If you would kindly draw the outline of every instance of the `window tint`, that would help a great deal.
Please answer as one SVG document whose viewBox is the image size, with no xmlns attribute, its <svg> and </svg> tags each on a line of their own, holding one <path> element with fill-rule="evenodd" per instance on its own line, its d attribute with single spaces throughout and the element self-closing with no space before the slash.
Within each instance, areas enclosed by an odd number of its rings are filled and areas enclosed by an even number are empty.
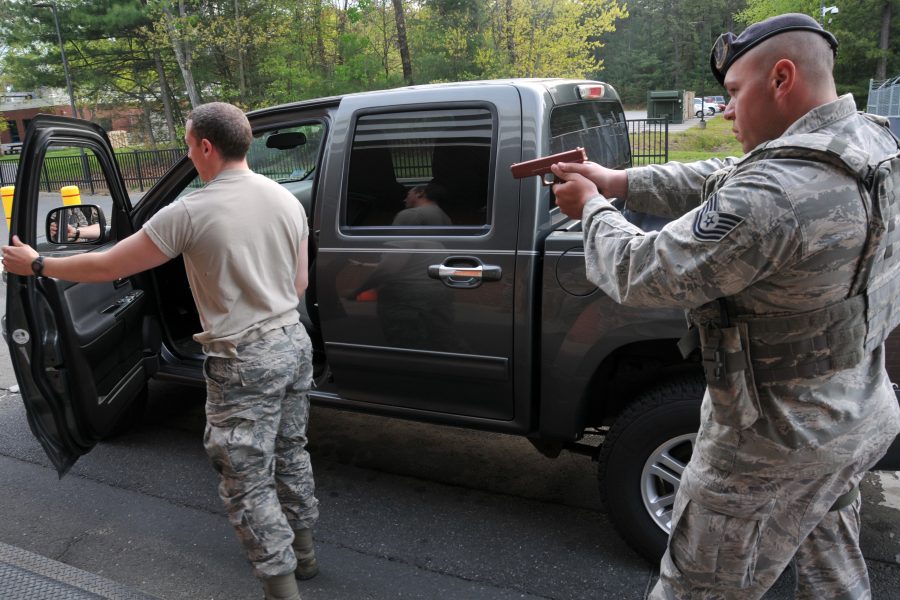
<svg viewBox="0 0 900 600">
<path fill-rule="evenodd" d="M 622 168 L 630 166 L 631 156 L 627 125 L 624 114 L 619 103 L 612 101 L 597 101 L 595 102 L 584 102 L 556 107 L 551 111 L 550 124 L 551 137 L 550 144 L 550 153 L 556 153 L 570 150 L 579 146 L 584 147 L 590 161 L 612 168 Z"/>
<path fill-rule="evenodd" d="M 345 228 L 394 228 L 415 229 L 426 234 L 447 227 L 471 227 L 473 234 L 480 233 L 488 222 L 488 196 L 493 125 L 492 112 L 482 108 L 465 109 L 424 110 L 360 116 L 357 122 L 352 145 L 345 210 L 342 223 Z"/>
</svg>

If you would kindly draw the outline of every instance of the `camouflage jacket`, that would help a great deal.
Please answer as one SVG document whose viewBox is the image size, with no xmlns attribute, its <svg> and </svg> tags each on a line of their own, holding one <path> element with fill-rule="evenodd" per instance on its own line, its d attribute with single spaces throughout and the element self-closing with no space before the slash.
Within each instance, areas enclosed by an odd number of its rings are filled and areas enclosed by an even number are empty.
<svg viewBox="0 0 900 600">
<path fill-rule="evenodd" d="M 615 300 L 626 305 L 650 307 L 679 306 L 688 310 L 690 320 L 700 322 L 719 311 L 718 298 L 725 298 L 731 314 L 774 317 L 811 311 L 845 300 L 850 291 L 866 237 L 867 217 L 854 176 L 824 162 L 799 159 L 758 160 L 741 168 L 739 159 L 648 166 L 628 170 L 628 209 L 676 218 L 659 231 L 646 233 L 629 224 L 602 196 L 589 200 L 583 216 L 587 276 Z M 698 454 L 710 467 L 729 472 L 758 472 L 787 476 L 838 468 L 892 439 L 900 429 L 900 411 L 883 366 L 883 347 L 852 367 L 810 379 L 796 379 L 757 385 L 751 369 L 720 386 L 710 386 L 704 399 Z M 876 159 L 896 152 L 895 140 L 880 127 L 857 113 L 851 95 L 814 109 L 792 125 L 783 135 L 817 133 L 838 136 Z"/>
</svg>

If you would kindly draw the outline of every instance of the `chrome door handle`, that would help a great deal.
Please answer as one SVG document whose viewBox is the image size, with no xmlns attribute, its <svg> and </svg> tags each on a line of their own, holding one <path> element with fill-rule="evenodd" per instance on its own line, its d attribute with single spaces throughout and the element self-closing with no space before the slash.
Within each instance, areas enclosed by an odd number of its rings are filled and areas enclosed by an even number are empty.
<svg viewBox="0 0 900 600">
<path fill-rule="evenodd" d="M 428 266 L 428 273 L 429 277 L 443 281 L 447 286 L 468 288 L 477 287 L 484 281 L 499 281 L 502 276 L 502 270 L 500 266 L 492 265 L 483 265 L 480 260 L 472 257 L 449 257 L 442 264 Z"/>
</svg>

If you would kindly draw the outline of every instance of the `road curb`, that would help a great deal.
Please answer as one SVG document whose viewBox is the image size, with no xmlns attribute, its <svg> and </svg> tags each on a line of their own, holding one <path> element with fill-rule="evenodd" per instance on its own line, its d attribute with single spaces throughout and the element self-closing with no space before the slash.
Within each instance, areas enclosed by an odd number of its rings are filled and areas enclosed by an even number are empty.
<svg viewBox="0 0 900 600">
<path fill-rule="evenodd" d="M 0 586 L 3 590 L 2 597 L 20 600 L 159 600 L 152 596 L 132 590 L 116 582 L 25 550 L 0 542 Z"/>
</svg>

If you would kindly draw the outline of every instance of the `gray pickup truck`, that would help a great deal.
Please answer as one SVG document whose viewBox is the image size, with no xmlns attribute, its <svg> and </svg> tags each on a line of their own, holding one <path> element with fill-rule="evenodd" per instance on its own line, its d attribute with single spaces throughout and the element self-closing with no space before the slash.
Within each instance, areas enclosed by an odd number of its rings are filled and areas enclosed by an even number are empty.
<svg viewBox="0 0 900 600">
<path fill-rule="evenodd" d="M 611 520 L 632 547 L 654 561 L 664 548 L 675 491 L 692 451 L 704 383 L 697 357 L 682 358 L 675 345 L 686 329 L 682 312 L 622 308 L 585 279 L 581 227 L 556 209 L 550 189 L 539 178 L 513 179 L 509 165 L 581 146 L 594 161 L 616 168 L 631 165 L 631 147 L 624 113 L 615 88 L 601 82 L 527 79 L 420 86 L 299 102 L 249 113 L 256 137 L 248 158 L 253 169 L 282 183 L 305 206 L 311 225 L 310 288 L 299 309 L 314 341 L 317 385 L 311 399 L 319 405 L 524 436 L 549 458 L 565 450 L 587 454 L 597 460 L 600 488 Z M 180 258 L 149 272 L 107 284 L 80 284 L 47 278 L 9 276 L 5 333 L 32 429 L 60 473 L 142 409 L 150 377 L 201 383 L 201 349 L 191 335 L 201 330 Z M 92 123 L 43 115 L 33 120 L 25 141 L 18 175 L 11 231 L 49 256 L 100 251 L 135 231 L 158 210 L 201 184 L 189 160 L 183 159 L 137 202 L 132 201 L 105 132 Z M 49 165 L 53 149 L 79 148 L 87 158 L 75 166 L 75 179 L 90 168 L 95 197 L 82 190 L 82 207 L 50 208 L 38 201 L 41 176 L 63 178 L 62 167 Z M 399 217 L 410 189 L 427 183 L 447 218 L 439 222 Z M 52 224 L 74 219 L 101 222 L 101 239 L 54 239 Z M 631 215 L 644 228 L 657 227 L 643 215 Z"/>
</svg>

